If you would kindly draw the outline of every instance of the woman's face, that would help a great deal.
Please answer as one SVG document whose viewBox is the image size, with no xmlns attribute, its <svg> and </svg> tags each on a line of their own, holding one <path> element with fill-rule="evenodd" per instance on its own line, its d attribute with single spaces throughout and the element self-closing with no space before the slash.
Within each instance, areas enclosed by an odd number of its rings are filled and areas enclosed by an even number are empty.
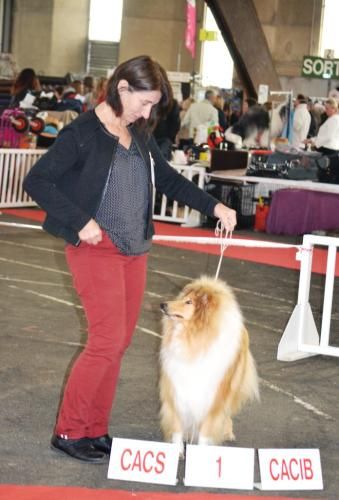
<svg viewBox="0 0 339 500">
<path fill-rule="evenodd" d="M 159 90 L 149 91 L 140 91 L 130 90 L 127 81 L 123 80 L 118 83 L 118 88 L 123 110 L 121 117 L 127 124 L 133 123 L 134 122 L 141 118 L 148 119 L 150 115 L 153 106 L 159 103 L 161 97 L 161 93 Z"/>
<path fill-rule="evenodd" d="M 333 108 L 330 104 L 326 103 L 325 106 L 325 111 L 328 117 L 329 117 L 333 115 L 337 113 L 335 112 L 337 112 L 335 108 Z"/>
</svg>

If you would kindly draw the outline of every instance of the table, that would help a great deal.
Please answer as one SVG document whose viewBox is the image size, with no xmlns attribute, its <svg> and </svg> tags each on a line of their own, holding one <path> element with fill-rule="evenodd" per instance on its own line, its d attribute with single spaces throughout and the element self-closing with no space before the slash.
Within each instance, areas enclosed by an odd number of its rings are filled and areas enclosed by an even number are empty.
<svg viewBox="0 0 339 500">
<path fill-rule="evenodd" d="M 321 230 L 332 230 L 339 229 L 339 185 L 306 181 L 250 176 L 245 175 L 246 170 L 233 170 L 211 172 L 207 174 L 211 179 L 215 179 L 246 184 L 253 183 L 257 185 L 255 197 L 267 196 L 268 192 L 272 192 L 272 201 L 266 223 L 266 232 L 273 234 L 299 235 Z"/>
<path fill-rule="evenodd" d="M 303 189 L 290 189 L 279 190 L 273 193 L 270 208 L 266 222 L 266 232 L 272 234 L 297 235 L 307 234 L 321 230 L 334 230 L 339 229 L 339 196 L 335 194 Z"/>
<path fill-rule="evenodd" d="M 317 182 L 306 180 L 296 180 L 273 178 L 266 177 L 248 176 L 246 175 L 246 169 L 241 169 L 237 170 L 221 170 L 207 173 L 206 175 L 211 178 L 229 181 L 235 181 L 243 183 L 256 183 L 268 186 L 280 186 L 279 189 L 286 188 L 296 188 L 330 193 L 339 194 L 339 184 L 330 184 Z"/>
</svg>

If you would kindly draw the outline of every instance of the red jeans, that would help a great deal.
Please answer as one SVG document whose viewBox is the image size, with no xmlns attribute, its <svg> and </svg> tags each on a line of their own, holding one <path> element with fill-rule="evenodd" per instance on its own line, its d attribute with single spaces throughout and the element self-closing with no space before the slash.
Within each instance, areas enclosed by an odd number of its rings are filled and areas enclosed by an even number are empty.
<svg viewBox="0 0 339 500">
<path fill-rule="evenodd" d="M 74 285 L 79 295 L 86 314 L 88 325 L 88 338 L 86 346 L 74 364 L 65 388 L 63 399 L 59 412 L 55 431 L 57 435 L 71 439 L 86 437 L 97 437 L 107 433 L 110 414 L 117 384 L 122 356 L 130 343 L 139 314 L 146 282 L 146 273 L 147 255 L 137 256 L 124 256 L 104 232 L 103 239 L 98 245 L 90 245 L 83 243 L 78 247 L 67 245 L 66 250 L 66 258 L 73 277 Z"/>
</svg>

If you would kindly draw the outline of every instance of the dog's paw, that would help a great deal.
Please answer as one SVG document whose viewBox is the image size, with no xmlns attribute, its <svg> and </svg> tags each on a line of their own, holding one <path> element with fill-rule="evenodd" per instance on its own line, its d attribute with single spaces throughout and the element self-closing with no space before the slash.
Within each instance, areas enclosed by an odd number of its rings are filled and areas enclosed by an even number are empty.
<svg viewBox="0 0 339 500">
<path fill-rule="evenodd" d="M 172 439 L 171 442 L 179 446 L 179 456 L 182 460 L 184 457 L 184 444 L 183 437 L 182 433 L 175 433 L 172 435 Z"/>
<path fill-rule="evenodd" d="M 198 441 L 198 445 L 213 445 L 213 440 L 210 438 L 206 436 L 203 436 L 199 435 Z"/>
<path fill-rule="evenodd" d="M 226 441 L 235 441 L 236 439 L 236 438 L 233 432 L 232 432 L 225 434 L 224 439 Z"/>
</svg>

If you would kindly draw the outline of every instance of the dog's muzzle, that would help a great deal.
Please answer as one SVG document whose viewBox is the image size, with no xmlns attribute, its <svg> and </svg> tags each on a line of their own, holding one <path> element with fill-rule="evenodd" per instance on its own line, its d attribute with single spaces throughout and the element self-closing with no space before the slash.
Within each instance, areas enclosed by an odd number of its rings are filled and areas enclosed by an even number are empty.
<svg viewBox="0 0 339 500">
<path fill-rule="evenodd" d="M 181 315 L 177 314 L 172 314 L 169 310 L 168 303 L 161 303 L 160 306 L 161 311 L 167 316 L 172 319 L 177 318 L 181 320 L 185 318 Z"/>
</svg>

